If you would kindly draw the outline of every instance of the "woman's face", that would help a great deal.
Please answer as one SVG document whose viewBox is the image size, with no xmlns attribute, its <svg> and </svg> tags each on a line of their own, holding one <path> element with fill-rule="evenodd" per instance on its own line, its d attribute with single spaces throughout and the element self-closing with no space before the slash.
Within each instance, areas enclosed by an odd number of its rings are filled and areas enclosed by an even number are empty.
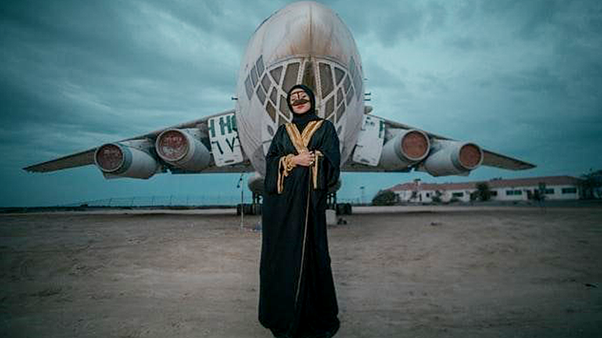
<svg viewBox="0 0 602 338">
<path fill-rule="evenodd" d="M 290 102 L 294 113 L 299 114 L 303 114 L 307 112 L 311 107 L 311 103 L 309 95 L 301 88 L 297 88 L 291 92 L 290 97 Z"/>
</svg>

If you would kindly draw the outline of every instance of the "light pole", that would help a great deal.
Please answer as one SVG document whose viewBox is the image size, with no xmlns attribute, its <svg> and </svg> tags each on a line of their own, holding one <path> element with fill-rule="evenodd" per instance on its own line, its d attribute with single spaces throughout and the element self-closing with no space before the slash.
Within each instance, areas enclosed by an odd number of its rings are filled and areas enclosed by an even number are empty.
<svg viewBox="0 0 602 338">
<path fill-rule="evenodd" d="M 244 188 L 243 183 L 242 185 L 244 173 L 241 173 L 241 175 L 238 182 L 237 188 L 241 188 L 241 205 L 240 203 L 241 217 L 240 229 L 241 231 L 243 230 L 244 212 Z"/>
<path fill-rule="evenodd" d="M 364 186 L 360 186 L 361 194 L 360 200 L 360 204 L 363 205 L 364 203 L 364 191 L 365 187 Z"/>
</svg>

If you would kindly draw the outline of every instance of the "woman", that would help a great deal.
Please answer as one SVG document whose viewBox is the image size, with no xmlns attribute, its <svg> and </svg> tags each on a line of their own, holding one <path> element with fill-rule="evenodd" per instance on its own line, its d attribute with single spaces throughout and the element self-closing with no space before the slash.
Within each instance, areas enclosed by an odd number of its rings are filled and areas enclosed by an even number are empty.
<svg viewBox="0 0 602 338">
<path fill-rule="evenodd" d="M 328 189 L 336 185 L 340 174 L 340 154 L 338 137 L 333 124 L 329 121 L 319 118 L 315 113 L 315 98 L 311 89 L 303 85 L 295 85 L 288 93 L 287 99 L 289 108 L 293 113 L 293 121 L 279 126 L 266 156 L 266 170 L 262 216 L 262 242 L 260 275 L 259 321 L 277 337 L 332 337 L 339 330 L 338 309 L 328 249 L 325 212 Z"/>
</svg>

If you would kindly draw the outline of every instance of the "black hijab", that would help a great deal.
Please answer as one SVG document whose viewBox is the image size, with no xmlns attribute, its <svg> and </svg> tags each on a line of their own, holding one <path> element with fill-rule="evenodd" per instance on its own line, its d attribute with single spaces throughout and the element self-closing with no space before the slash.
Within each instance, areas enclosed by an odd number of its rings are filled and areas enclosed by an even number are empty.
<svg viewBox="0 0 602 338">
<path fill-rule="evenodd" d="M 287 96 L 287 103 L 290 111 L 293 115 L 292 121 L 298 128 L 301 133 L 309 121 L 322 119 L 315 114 L 315 109 L 316 103 L 314 94 L 310 88 L 301 84 L 299 84 L 294 86 L 288 91 Z M 309 110 L 302 114 L 298 114 L 293 111 L 292 106 L 290 102 L 290 97 L 292 90 L 300 88 L 306 92 L 310 99 L 311 106 Z"/>
</svg>

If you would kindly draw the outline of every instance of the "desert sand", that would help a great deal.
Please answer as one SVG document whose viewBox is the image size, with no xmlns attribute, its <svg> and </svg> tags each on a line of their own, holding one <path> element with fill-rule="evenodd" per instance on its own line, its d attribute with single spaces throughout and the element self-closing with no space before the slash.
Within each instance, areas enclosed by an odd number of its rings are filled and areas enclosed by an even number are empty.
<svg viewBox="0 0 602 338">
<path fill-rule="evenodd" d="M 329 244 L 340 312 L 341 328 L 336 337 L 602 337 L 602 208 L 472 207 L 409 207 L 405 208 L 357 208 L 354 215 L 342 216 L 348 224 L 329 227 Z M 0 215 L 0 337 L 271 337 L 270 332 L 259 324 L 257 317 L 259 256 L 261 247 L 261 232 L 253 230 L 261 216 L 244 216 L 244 229 L 240 230 L 240 218 L 230 212 L 154 212 L 61 212 Z"/>
</svg>

